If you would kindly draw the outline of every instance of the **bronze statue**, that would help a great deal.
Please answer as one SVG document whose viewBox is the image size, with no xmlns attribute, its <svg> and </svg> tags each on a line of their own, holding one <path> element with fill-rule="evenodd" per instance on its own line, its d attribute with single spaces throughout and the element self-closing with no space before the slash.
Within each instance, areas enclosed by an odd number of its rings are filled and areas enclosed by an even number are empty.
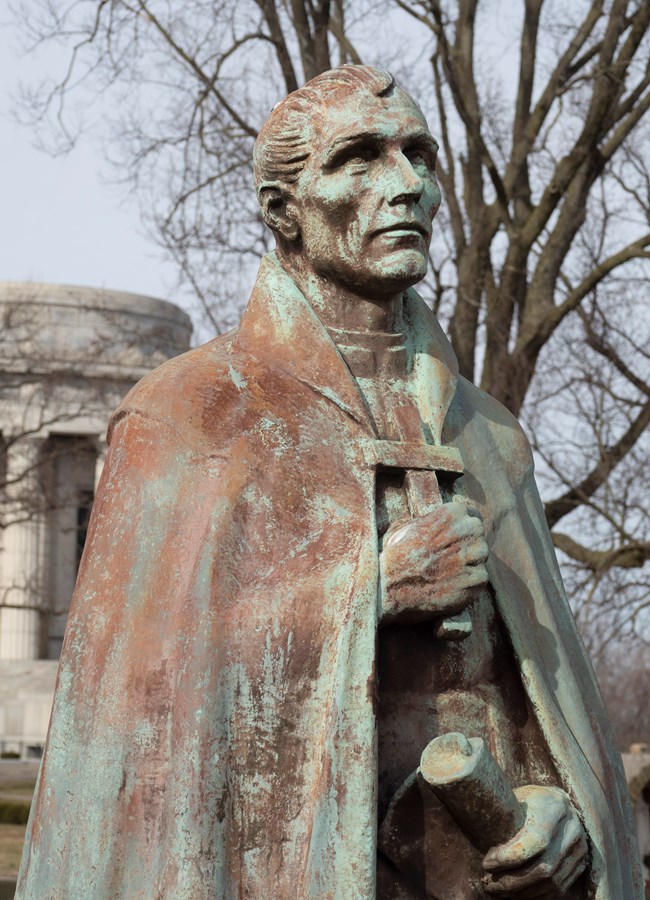
<svg viewBox="0 0 650 900">
<path fill-rule="evenodd" d="M 642 896 L 621 767 L 591 669 L 573 623 L 533 478 L 531 450 L 517 422 L 504 408 L 459 376 L 453 353 L 433 314 L 411 288 L 425 275 L 432 220 L 441 201 L 435 177 L 436 144 L 417 105 L 383 71 L 347 65 L 314 79 L 275 107 L 258 138 L 253 162 L 263 218 L 276 235 L 277 250 L 264 258 L 240 328 L 163 365 L 134 388 L 113 417 L 109 450 L 69 620 L 52 719 L 18 890 L 20 898 L 192 898 L 317 898 L 321 900 L 508 897 L 636 900 Z"/>
</svg>

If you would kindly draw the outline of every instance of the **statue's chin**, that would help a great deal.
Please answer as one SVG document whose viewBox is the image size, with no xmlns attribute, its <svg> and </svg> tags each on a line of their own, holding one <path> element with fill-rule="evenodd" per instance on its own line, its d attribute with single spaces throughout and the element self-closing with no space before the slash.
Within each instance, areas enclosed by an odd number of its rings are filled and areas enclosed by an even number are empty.
<svg viewBox="0 0 650 900">
<path fill-rule="evenodd" d="M 404 290 L 416 284 L 423 279 L 427 272 L 428 262 L 426 257 L 419 251 L 408 249 L 404 249 L 396 252 L 383 260 L 379 267 L 378 279 L 385 289 L 397 292 Z"/>
<path fill-rule="evenodd" d="M 389 298 L 420 282 L 426 276 L 428 261 L 426 256 L 420 249 L 408 248 L 397 248 L 393 252 L 380 254 L 368 254 L 354 265 L 350 265 L 346 259 L 337 258 L 334 262 L 328 259 L 325 265 L 314 265 L 312 271 L 320 278 L 358 294 L 376 299 L 383 297 Z"/>
</svg>

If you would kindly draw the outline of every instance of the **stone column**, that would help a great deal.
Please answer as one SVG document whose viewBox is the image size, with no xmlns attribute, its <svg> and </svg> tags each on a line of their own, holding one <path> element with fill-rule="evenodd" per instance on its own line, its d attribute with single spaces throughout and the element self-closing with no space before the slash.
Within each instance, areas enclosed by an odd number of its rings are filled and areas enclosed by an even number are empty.
<svg viewBox="0 0 650 900">
<path fill-rule="evenodd" d="M 3 505 L 3 519 L 8 523 L 2 534 L 2 553 L 0 559 L 0 659 L 37 659 L 40 655 L 41 631 L 41 613 L 44 603 L 45 572 L 46 560 L 42 449 L 45 438 L 29 436 L 16 441 L 8 446 L 6 465 L 7 484 Z"/>
<path fill-rule="evenodd" d="M 95 439 L 94 443 L 97 454 L 95 468 L 95 472 L 94 491 L 96 495 L 99 482 L 103 469 L 108 448 L 105 435 L 100 435 Z"/>
</svg>

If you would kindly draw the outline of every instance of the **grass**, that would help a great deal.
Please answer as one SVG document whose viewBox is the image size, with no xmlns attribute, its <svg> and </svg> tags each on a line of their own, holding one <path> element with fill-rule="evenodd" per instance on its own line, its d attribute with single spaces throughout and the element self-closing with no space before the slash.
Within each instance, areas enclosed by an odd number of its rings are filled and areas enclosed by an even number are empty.
<svg viewBox="0 0 650 900">
<path fill-rule="evenodd" d="M 16 783 L 8 782 L 0 782 L 0 797 L 20 798 L 26 800 L 30 800 L 34 791 L 34 781 L 28 782 L 20 782 Z"/>
<path fill-rule="evenodd" d="M 12 825 L 2 824 L 0 827 L 0 877 L 13 877 L 17 876 L 21 856 L 25 833 L 25 825 Z"/>
<path fill-rule="evenodd" d="M 34 788 L 34 782 L 0 781 L 0 826 L 11 825 L 17 826 L 26 824 L 29 813 L 29 809 Z"/>
<path fill-rule="evenodd" d="M 25 824 L 9 824 L 1 823 L 0 828 L 0 877 L 17 877 L 25 834 Z M 26 804 L 31 800 L 35 785 L 33 780 L 15 781 L 3 778 L 0 782 L 0 804 L 4 807 L 15 803 Z"/>
</svg>

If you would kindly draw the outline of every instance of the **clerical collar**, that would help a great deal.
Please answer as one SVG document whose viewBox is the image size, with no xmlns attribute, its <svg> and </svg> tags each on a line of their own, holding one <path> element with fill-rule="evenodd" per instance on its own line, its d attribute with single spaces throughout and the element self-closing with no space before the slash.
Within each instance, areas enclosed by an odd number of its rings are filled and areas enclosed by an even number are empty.
<svg viewBox="0 0 650 900">
<path fill-rule="evenodd" d="M 386 377 L 404 377 L 407 373 L 407 355 L 405 335 L 401 332 L 358 331 L 327 326 L 327 330 L 346 362 L 353 376 L 360 378 L 368 378 L 378 375 Z"/>
</svg>

